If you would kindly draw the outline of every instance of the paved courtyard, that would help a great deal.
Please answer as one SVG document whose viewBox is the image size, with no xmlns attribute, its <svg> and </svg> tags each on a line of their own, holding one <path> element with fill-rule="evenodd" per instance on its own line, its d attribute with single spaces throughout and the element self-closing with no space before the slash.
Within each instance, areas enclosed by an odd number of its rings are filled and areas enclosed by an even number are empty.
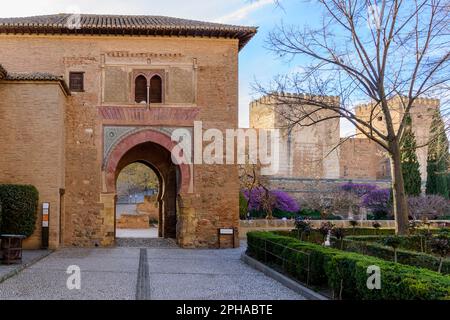
<svg viewBox="0 0 450 320">
<path fill-rule="evenodd" d="M 244 248 L 220 250 L 196 250 L 161 248 L 121 248 L 107 249 L 89 249 L 75 248 L 59 250 L 16 275 L 0 284 L 0 299 L 173 299 L 178 300 L 201 299 L 305 299 L 272 279 L 244 264 L 239 258 Z M 81 270 L 81 290 L 68 290 L 66 284 L 69 275 L 66 271 L 69 265 L 78 265 Z"/>
<path fill-rule="evenodd" d="M 116 237 L 119 238 L 157 238 L 158 236 L 158 228 L 152 227 L 153 228 L 141 229 L 116 229 Z"/>
</svg>

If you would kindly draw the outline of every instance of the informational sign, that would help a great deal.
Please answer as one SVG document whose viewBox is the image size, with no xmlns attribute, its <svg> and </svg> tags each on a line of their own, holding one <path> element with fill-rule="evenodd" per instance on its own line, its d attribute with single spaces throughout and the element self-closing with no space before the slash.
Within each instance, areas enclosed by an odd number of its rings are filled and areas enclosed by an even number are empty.
<svg viewBox="0 0 450 320">
<path fill-rule="evenodd" d="M 234 229 L 230 228 L 221 228 L 220 230 L 220 234 L 223 235 L 230 235 L 234 234 Z"/>
<path fill-rule="evenodd" d="M 231 228 L 219 228 L 218 231 L 218 248 L 221 248 L 221 237 L 224 236 L 229 239 L 231 238 L 232 243 L 232 247 L 235 248 L 235 229 Z"/>
<path fill-rule="evenodd" d="M 44 227 L 48 227 L 49 225 L 49 203 L 43 203 L 42 208 L 42 215 L 43 213 L 42 222 L 42 226 Z"/>
<path fill-rule="evenodd" d="M 47 249 L 49 244 L 49 217 L 50 205 L 48 202 L 44 202 L 43 204 L 42 202 L 42 247 L 43 249 Z"/>
</svg>

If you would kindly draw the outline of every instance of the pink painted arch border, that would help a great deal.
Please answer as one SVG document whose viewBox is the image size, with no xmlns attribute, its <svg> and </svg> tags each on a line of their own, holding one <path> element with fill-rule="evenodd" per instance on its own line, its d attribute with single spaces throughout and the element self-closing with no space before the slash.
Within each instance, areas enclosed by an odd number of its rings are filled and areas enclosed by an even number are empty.
<svg viewBox="0 0 450 320">
<path fill-rule="evenodd" d="M 147 129 L 130 135 L 121 140 L 113 149 L 108 158 L 105 166 L 106 184 L 107 192 L 115 192 L 115 182 L 117 166 L 121 158 L 132 148 L 140 144 L 150 142 L 160 145 L 170 152 L 172 151 L 177 144 L 174 140 L 173 142 L 170 137 L 160 132 L 151 129 Z M 178 165 L 181 175 L 181 192 L 188 192 L 190 183 L 191 173 L 190 166 L 185 163 Z"/>
</svg>

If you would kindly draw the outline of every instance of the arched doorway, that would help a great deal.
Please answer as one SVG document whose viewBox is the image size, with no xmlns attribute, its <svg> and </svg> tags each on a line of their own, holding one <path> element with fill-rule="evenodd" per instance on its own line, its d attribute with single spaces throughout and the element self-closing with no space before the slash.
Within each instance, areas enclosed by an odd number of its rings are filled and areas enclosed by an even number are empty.
<svg viewBox="0 0 450 320">
<path fill-rule="evenodd" d="M 177 220 L 176 205 L 179 182 L 178 183 L 177 165 L 173 164 L 171 160 L 171 153 L 166 149 L 158 144 L 151 142 L 144 142 L 133 147 L 125 153 L 119 161 L 117 165 L 115 173 L 116 177 L 116 181 L 121 170 L 130 164 L 138 162 L 143 163 L 154 169 L 158 176 L 160 181 L 160 190 L 158 198 L 158 205 L 160 209 L 158 237 L 171 238 L 176 238 L 176 224 Z"/>
<path fill-rule="evenodd" d="M 111 150 L 106 159 L 104 167 L 106 194 L 117 194 L 117 178 L 122 169 L 133 163 L 141 163 L 148 166 L 157 173 L 160 189 L 158 195 L 159 218 L 158 231 L 158 236 L 165 238 L 173 238 L 178 240 L 178 222 L 179 222 L 177 209 L 178 205 L 181 200 L 180 193 L 187 190 L 189 185 L 190 173 L 188 165 L 184 164 L 179 165 L 172 162 L 171 151 L 176 145 L 166 134 L 155 130 L 146 129 L 129 135 L 117 142 Z M 115 208 L 113 220 L 115 225 Z M 114 208 L 117 200 L 116 198 L 114 201 Z"/>
<path fill-rule="evenodd" d="M 117 192 L 116 201 L 116 238 L 156 238 L 162 236 L 159 227 L 161 216 L 161 206 L 163 191 L 163 180 L 157 169 L 150 164 L 143 161 L 139 161 L 128 165 L 121 170 L 116 181 L 116 188 Z"/>
</svg>

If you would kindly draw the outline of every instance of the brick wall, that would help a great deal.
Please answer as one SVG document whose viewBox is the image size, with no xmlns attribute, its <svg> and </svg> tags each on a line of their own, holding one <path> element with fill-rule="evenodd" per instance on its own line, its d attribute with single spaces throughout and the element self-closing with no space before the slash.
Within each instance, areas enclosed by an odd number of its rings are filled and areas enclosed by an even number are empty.
<svg viewBox="0 0 450 320">
<path fill-rule="evenodd" d="M 339 148 L 340 177 L 344 179 L 367 179 L 371 180 L 386 179 L 390 177 L 390 169 L 389 160 L 386 155 L 386 152 L 374 142 L 366 138 L 352 138 L 347 140 L 343 140 Z"/>
<path fill-rule="evenodd" d="M 0 183 L 29 184 L 36 186 L 39 192 L 39 208 L 36 232 L 24 242 L 24 248 L 38 248 L 41 244 L 41 210 L 43 202 L 50 202 L 50 247 L 54 248 L 59 245 L 60 191 L 65 185 L 64 170 L 65 166 L 64 149 L 64 120 L 65 98 L 64 94 L 57 82 L 44 83 L 40 82 L 36 83 L 18 82 L 0 82 L 0 126 L 1 130 L 0 149 Z"/>
</svg>

